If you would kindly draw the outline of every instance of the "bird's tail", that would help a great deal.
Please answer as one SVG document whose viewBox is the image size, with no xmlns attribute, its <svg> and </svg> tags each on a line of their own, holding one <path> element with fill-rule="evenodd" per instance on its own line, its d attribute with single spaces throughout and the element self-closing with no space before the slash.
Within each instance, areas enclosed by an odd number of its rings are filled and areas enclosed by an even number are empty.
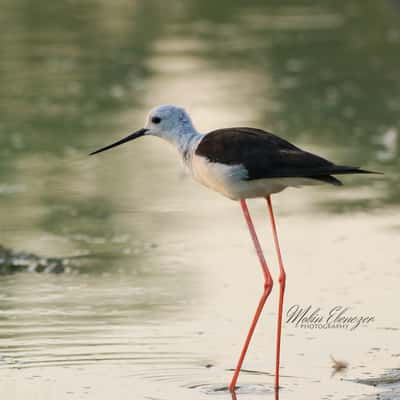
<svg viewBox="0 0 400 400">
<path fill-rule="evenodd" d="M 314 175 L 310 178 L 320 181 L 331 184 L 337 186 L 341 186 L 344 184 L 333 175 L 352 174 L 384 174 L 381 172 L 371 171 L 362 169 L 358 167 L 352 167 L 346 166 L 334 165 L 327 174 L 319 175 Z"/>
<path fill-rule="evenodd" d="M 373 171 L 362 169 L 359 167 L 342 166 L 338 165 L 337 167 L 336 164 L 330 173 L 331 174 L 335 175 L 342 174 L 384 174 L 381 172 Z"/>
</svg>

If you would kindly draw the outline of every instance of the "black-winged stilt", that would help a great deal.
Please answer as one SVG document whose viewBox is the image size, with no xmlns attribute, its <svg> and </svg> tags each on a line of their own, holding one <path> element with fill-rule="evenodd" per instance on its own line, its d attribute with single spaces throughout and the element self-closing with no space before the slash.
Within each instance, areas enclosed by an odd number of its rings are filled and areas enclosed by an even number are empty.
<svg viewBox="0 0 400 400">
<path fill-rule="evenodd" d="M 264 289 L 254 316 L 229 387 L 230 391 L 234 392 L 241 367 L 258 320 L 273 285 L 273 280 L 264 256 L 245 199 L 261 197 L 266 199 L 280 271 L 279 280 L 280 284 L 277 326 L 275 381 L 275 388 L 279 389 L 279 372 L 283 302 L 286 282 L 286 275 L 283 264 L 271 200 L 271 194 L 279 192 L 288 187 L 296 187 L 321 183 L 336 185 L 343 184 L 332 175 L 347 174 L 374 173 L 355 167 L 337 165 L 325 159 L 300 149 L 282 138 L 259 129 L 240 127 L 220 129 L 204 134 L 199 133 L 193 126 L 191 119 L 184 109 L 170 105 L 154 108 L 149 114 L 145 127 L 114 143 L 94 151 L 90 155 L 96 154 L 145 135 L 159 136 L 169 142 L 177 148 L 186 167 L 195 180 L 231 199 L 240 201 L 241 207 L 264 274 Z"/>
</svg>

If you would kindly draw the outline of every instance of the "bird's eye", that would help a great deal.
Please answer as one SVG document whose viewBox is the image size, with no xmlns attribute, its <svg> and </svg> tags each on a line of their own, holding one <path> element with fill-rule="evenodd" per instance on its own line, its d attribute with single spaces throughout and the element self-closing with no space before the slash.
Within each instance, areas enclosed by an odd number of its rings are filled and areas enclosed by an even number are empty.
<svg viewBox="0 0 400 400">
<path fill-rule="evenodd" d="M 156 124 L 160 123 L 161 122 L 161 118 L 156 116 L 152 117 L 151 121 Z"/>
</svg>

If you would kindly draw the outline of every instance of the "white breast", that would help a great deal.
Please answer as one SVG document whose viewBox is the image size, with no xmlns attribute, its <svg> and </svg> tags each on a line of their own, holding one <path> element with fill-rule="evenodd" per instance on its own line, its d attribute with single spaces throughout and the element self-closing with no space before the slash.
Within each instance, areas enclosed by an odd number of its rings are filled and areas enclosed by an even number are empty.
<svg viewBox="0 0 400 400">
<path fill-rule="evenodd" d="M 230 198 L 237 198 L 234 194 L 236 186 L 247 177 L 247 170 L 241 165 L 227 165 L 220 163 L 211 162 L 205 158 L 200 156 L 194 155 L 192 159 L 192 163 L 191 167 L 193 177 L 202 184 L 216 191 L 217 191 Z"/>
</svg>

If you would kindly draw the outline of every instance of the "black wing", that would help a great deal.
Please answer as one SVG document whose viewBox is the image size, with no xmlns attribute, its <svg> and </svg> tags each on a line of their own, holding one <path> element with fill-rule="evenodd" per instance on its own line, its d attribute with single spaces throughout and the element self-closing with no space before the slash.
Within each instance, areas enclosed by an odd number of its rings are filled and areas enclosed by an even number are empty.
<svg viewBox="0 0 400 400">
<path fill-rule="evenodd" d="M 335 184 L 341 184 L 338 180 L 329 175 L 334 174 L 363 173 L 369 173 L 356 167 L 340 166 L 314 154 L 304 151 L 285 140 L 271 133 L 258 129 L 244 127 L 217 129 L 209 133 L 201 140 L 196 150 L 196 155 L 205 157 L 211 161 L 230 165 L 241 164 L 248 170 L 248 180 L 281 177 L 306 177 L 324 181 Z"/>
</svg>

